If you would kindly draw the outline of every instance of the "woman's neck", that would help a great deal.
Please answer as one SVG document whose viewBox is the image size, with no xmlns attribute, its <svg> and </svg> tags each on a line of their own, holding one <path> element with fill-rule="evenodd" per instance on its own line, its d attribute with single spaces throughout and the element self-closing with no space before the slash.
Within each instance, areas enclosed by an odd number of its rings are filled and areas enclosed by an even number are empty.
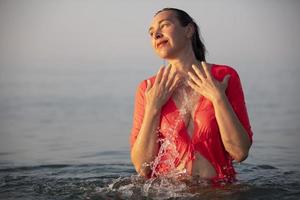
<svg viewBox="0 0 300 200">
<path fill-rule="evenodd" d="M 192 47 L 190 47 L 181 52 L 180 55 L 177 55 L 176 58 L 172 59 L 167 59 L 168 63 L 172 65 L 172 71 L 175 72 L 176 72 L 185 77 L 189 77 L 188 76 L 187 72 L 192 71 L 192 64 L 196 64 L 199 65 L 200 63 L 196 58 L 193 51 Z"/>
<path fill-rule="evenodd" d="M 201 65 L 200 61 L 199 61 L 195 58 L 191 58 L 189 59 L 178 59 L 169 61 L 169 63 L 171 66 L 171 73 L 175 73 L 175 72 L 179 75 L 181 79 L 184 83 L 184 85 L 187 85 L 186 81 L 189 79 L 190 79 L 188 73 L 189 72 L 193 72 L 192 65 L 195 64 L 199 66 L 200 65 Z"/>
</svg>

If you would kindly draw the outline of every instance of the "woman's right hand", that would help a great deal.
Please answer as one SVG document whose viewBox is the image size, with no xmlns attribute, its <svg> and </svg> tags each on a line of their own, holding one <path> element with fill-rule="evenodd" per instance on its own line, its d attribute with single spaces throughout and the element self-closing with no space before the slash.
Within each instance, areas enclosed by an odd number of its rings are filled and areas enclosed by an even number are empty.
<svg viewBox="0 0 300 200">
<path fill-rule="evenodd" d="M 146 105 L 149 109 L 159 111 L 161 108 L 167 101 L 171 96 L 174 90 L 175 90 L 179 83 L 179 77 L 175 74 L 177 73 L 170 73 L 171 67 L 172 66 L 167 66 L 169 67 L 161 67 L 158 72 L 156 76 L 156 78 L 152 86 L 150 80 L 147 80 L 147 87 L 145 93 L 146 101 Z"/>
</svg>

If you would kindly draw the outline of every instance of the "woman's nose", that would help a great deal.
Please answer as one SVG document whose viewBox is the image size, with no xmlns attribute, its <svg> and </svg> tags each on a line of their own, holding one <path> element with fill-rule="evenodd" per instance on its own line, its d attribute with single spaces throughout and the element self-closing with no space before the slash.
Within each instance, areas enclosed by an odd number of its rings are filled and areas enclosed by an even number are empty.
<svg viewBox="0 0 300 200">
<path fill-rule="evenodd" d="M 155 39 L 158 39 L 162 37 L 162 34 L 160 32 L 156 32 L 154 36 Z"/>
</svg>

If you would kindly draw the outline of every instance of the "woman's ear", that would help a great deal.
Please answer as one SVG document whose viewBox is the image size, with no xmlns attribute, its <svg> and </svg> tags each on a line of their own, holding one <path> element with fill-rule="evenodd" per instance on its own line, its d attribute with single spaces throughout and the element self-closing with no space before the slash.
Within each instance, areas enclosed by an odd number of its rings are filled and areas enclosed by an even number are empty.
<svg viewBox="0 0 300 200">
<path fill-rule="evenodd" d="M 186 27 L 186 36 L 187 38 L 191 38 L 193 36 L 195 29 L 194 28 L 194 24 L 193 23 L 189 23 Z"/>
</svg>

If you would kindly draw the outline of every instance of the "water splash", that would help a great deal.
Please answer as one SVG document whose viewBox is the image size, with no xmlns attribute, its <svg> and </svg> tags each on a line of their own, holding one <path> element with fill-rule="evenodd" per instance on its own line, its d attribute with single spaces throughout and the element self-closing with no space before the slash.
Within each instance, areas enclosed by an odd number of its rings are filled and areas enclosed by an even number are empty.
<svg viewBox="0 0 300 200">
<path fill-rule="evenodd" d="M 151 199 L 155 200 L 157 199 L 161 200 L 173 198 L 180 199 L 190 199 L 188 198 L 199 196 L 200 193 L 205 192 L 210 188 L 210 181 L 196 177 L 187 176 L 187 175 L 183 173 L 177 176 L 169 175 L 147 179 L 141 176 L 137 175 L 133 175 L 130 177 L 125 177 L 116 179 L 110 184 L 106 187 L 102 188 L 97 188 L 95 192 L 89 199 L 94 199 L 93 196 L 98 200 L 100 196 L 106 199 L 109 197 L 112 199 Z"/>
<path fill-rule="evenodd" d="M 189 97 L 182 87 L 180 91 L 183 95 L 183 100 L 181 104 L 178 108 L 179 114 L 173 125 L 167 129 L 167 133 L 165 138 L 161 138 L 156 141 L 160 143 L 160 148 L 157 156 L 153 162 L 149 163 L 144 163 L 143 167 L 150 167 L 151 171 L 151 177 L 148 179 L 138 175 L 133 175 L 127 178 L 119 178 L 113 181 L 108 187 L 100 188 L 96 191 L 98 197 L 104 194 L 106 198 L 110 196 L 113 198 L 128 199 L 139 199 L 143 197 L 154 199 L 163 199 L 187 197 L 192 197 L 195 195 L 189 191 L 191 185 L 191 176 L 189 176 L 186 169 L 177 169 L 175 160 L 180 156 L 176 146 L 177 132 L 182 119 L 184 119 L 192 105 L 189 99 L 194 98 L 196 94 L 194 91 Z M 197 178 L 197 182 L 196 185 L 202 187 L 208 185 L 207 180 L 202 180 L 202 183 L 198 182 L 202 179 Z M 162 164 L 168 168 L 167 172 L 162 172 L 158 170 L 158 166 Z"/>
<path fill-rule="evenodd" d="M 196 177 L 188 177 L 183 174 L 178 177 L 160 177 L 154 178 L 150 181 L 140 176 L 136 175 L 132 165 L 123 163 L 117 164 L 108 163 L 104 165 L 100 164 L 68 165 L 56 165 L 17 167 L 2 168 L 0 171 L 0 196 L 4 199 L 33 199 L 50 199 L 65 200 L 69 199 L 112 200 L 117 199 L 121 200 L 130 199 L 175 199 L 179 200 L 196 199 L 205 199 L 209 200 L 222 199 L 226 200 L 235 199 L 264 199 L 268 200 L 279 199 L 299 199 L 300 193 L 300 175 L 299 168 L 291 170 L 267 163 L 262 163 L 258 164 L 249 162 L 242 165 L 235 164 L 239 173 L 239 181 L 234 183 L 219 187 L 214 187 L 206 180 L 200 179 Z M 146 184 L 148 188 L 148 192 L 144 191 Z"/>
<path fill-rule="evenodd" d="M 161 199 L 164 194 L 167 197 L 178 197 L 178 194 L 182 195 L 182 191 L 188 188 L 184 182 L 177 182 L 174 185 L 174 180 L 177 180 L 183 177 L 188 177 L 187 169 L 185 167 L 182 169 L 178 169 L 175 164 L 175 160 L 179 157 L 179 153 L 176 146 L 176 141 L 178 136 L 177 131 L 180 124 L 181 120 L 185 118 L 186 114 L 188 114 L 188 110 L 192 105 L 189 99 L 195 98 L 196 92 L 192 92 L 191 96 L 189 98 L 184 88 L 181 88 L 180 92 L 183 94 L 183 102 L 179 108 L 178 106 L 179 114 L 175 121 L 174 125 L 168 128 L 165 138 L 160 138 L 158 141 L 161 145 L 157 156 L 154 161 L 149 164 L 151 171 L 151 178 L 147 180 L 143 186 L 143 196 L 152 196 L 153 191 Z M 162 172 L 158 170 L 158 165 L 163 165 L 169 170 Z"/>
<path fill-rule="evenodd" d="M 180 156 L 176 146 L 177 132 L 182 119 L 184 119 L 191 105 L 189 99 L 194 98 L 195 92 L 189 97 L 182 87 L 180 92 L 183 94 L 183 100 L 181 104 L 178 108 L 179 114 L 173 125 L 167 129 L 167 133 L 165 138 L 161 138 L 156 141 L 160 143 L 160 148 L 157 156 L 153 162 L 144 164 L 143 167 L 150 167 L 151 171 L 151 178 L 146 179 L 138 175 L 133 175 L 128 178 L 119 178 L 115 180 L 107 187 L 98 189 L 96 192 L 98 197 L 103 194 L 107 197 L 126 199 L 139 199 L 142 197 L 149 197 L 152 199 L 165 199 L 183 197 L 191 197 L 195 195 L 189 191 L 190 179 L 191 178 L 188 174 L 186 169 L 177 169 L 175 160 Z M 160 164 L 167 166 L 167 172 L 162 172 L 158 170 Z M 207 184 L 201 184 L 202 187 Z M 199 182 L 197 184 L 199 187 Z"/>
<path fill-rule="evenodd" d="M 151 172 L 152 170 L 151 177 L 152 178 L 158 176 L 164 176 L 167 174 L 163 173 L 163 174 L 157 170 L 158 165 L 161 164 L 165 165 L 169 169 L 167 173 L 170 174 L 175 175 L 183 173 L 185 173 L 187 169 L 179 170 L 176 168 L 175 163 L 176 158 L 178 158 L 179 154 L 179 153 L 176 146 L 176 141 L 178 136 L 177 134 L 178 126 L 180 125 L 181 119 L 184 119 L 186 115 L 192 106 L 190 101 L 188 100 L 194 98 L 196 94 L 196 92 L 192 92 L 190 97 L 189 98 L 184 88 L 181 88 L 180 91 L 183 95 L 183 101 L 180 107 L 178 107 L 179 113 L 178 117 L 175 120 L 175 122 L 173 126 L 168 128 L 167 130 L 166 137 L 164 138 L 160 138 L 158 141 L 161 145 L 157 156 L 154 161 L 150 164 Z M 185 88 L 189 85 L 185 84 L 184 86 Z M 168 158 L 164 160 L 163 158 Z M 168 155 L 165 157 L 163 156 Z"/>
</svg>

